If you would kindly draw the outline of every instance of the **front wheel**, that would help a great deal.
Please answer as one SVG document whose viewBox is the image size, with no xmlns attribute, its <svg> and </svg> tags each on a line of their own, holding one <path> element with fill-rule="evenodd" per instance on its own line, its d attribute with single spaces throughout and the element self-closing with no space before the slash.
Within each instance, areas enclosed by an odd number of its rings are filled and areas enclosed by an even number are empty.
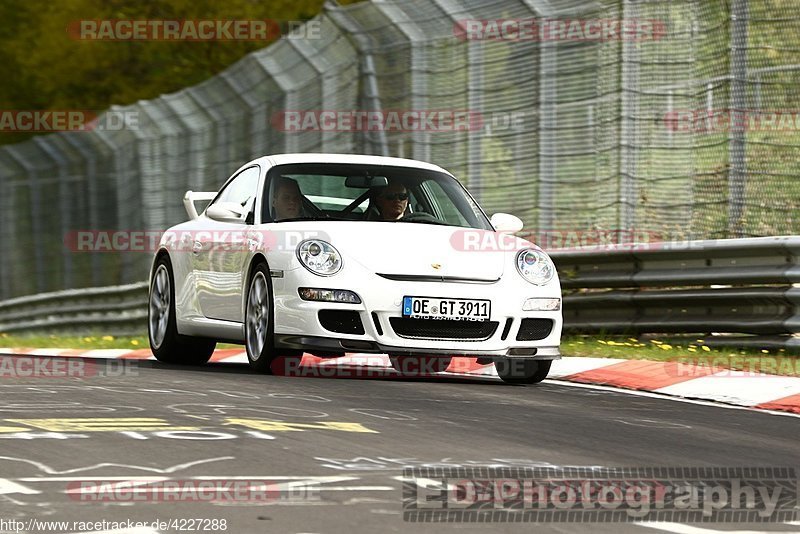
<svg viewBox="0 0 800 534">
<path fill-rule="evenodd" d="M 245 309 L 245 332 L 246 350 L 250 366 L 261 373 L 271 373 L 271 365 L 275 357 L 273 327 L 274 329 L 272 302 L 271 280 L 269 271 L 265 263 L 261 263 L 254 268 L 250 281 L 247 294 Z"/>
<path fill-rule="evenodd" d="M 553 360 L 536 360 L 513 358 L 502 358 L 495 361 L 495 365 L 499 376 L 504 382 L 512 384 L 534 384 L 539 383 L 547 377 Z"/>
<path fill-rule="evenodd" d="M 215 340 L 186 336 L 178 334 L 176 326 L 175 298 L 174 279 L 170 260 L 168 256 L 162 256 L 156 265 L 151 282 L 149 297 L 148 326 L 148 336 L 151 350 L 157 360 L 167 363 L 177 364 L 200 365 L 206 363 L 213 354 L 216 344 Z"/>
</svg>

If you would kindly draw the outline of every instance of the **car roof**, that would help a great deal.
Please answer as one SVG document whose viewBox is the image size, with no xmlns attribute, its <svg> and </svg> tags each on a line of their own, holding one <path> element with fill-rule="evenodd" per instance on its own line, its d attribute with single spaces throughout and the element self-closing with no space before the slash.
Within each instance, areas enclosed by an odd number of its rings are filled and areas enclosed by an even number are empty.
<svg viewBox="0 0 800 534">
<path fill-rule="evenodd" d="M 324 163 L 377 165 L 401 167 L 418 168 L 451 174 L 437 165 L 421 161 L 403 158 L 388 157 L 371 155 L 349 154 L 311 153 L 290 153 L 288 154 L 278 154 L 265 156 L 254 161 L 253 164 L 265 159 L 271 165 L 277 165 L 301 163 Z"/>
</svg>

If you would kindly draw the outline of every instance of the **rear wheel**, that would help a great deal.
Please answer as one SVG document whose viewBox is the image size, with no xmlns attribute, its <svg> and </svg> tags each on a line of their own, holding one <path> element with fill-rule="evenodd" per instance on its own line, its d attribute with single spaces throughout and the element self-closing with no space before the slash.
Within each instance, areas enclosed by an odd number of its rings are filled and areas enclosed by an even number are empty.
<svg viewBox="0 0 800 534">
<path fill-rule="evenodd" d="M 248 288 L 245 309 L 245 332 L 246 350 L 250 366 L 258 372 L 271 373 L 271 365 L 275 357 L 273 329 L 274 325 L 272 303 L 272 295 L 270 275 L 266 264 L 260 263 L 253 270 Z"/>
<path fill-rule="evenodd" d="M 495 361 L 495 365 L 499 376 L 504 382 L 514 384 L 534 384 L 543 381 L 547 376 L 551 366 L 552 360 L 536 360 L 513 358 L 501 358 Z"/>
<path fill-rule="evenodd" d="M 157 360 L 167 363 L 195 365 L 207 363 L 214 351 L 217 342 L 211 339 L 192 337 L 178 334 L 176 326 L 175 298 L 174 279 L 170 260 L 168 256 L 162 256 L 158 261 L 151 281 L 149 299 L 148 324 L 148 336 L 151 350 Z"/>
<path fill-rule="evenodd" d="M 417 376 L 440 372 L 444 372 L 450 364 L 452 359 L 451 357 L 415 356 L 390 356 L 390 361 L 393 368 L 399 373 L 405 376 Z"/>
</svg>

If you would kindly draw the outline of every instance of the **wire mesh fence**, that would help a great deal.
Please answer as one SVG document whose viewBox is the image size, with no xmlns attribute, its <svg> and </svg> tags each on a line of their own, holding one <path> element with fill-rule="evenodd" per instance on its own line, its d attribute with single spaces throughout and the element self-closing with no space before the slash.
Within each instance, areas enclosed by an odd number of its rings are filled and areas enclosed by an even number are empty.
<svg viewBox="0 0 800 534">
<path fill-rule="evenodd" d="M 488 212 L 510 212 L 521 218 L 531 236 L 545 247 L 566 245 L 552 236 L 609 234 L 671 240 L 798 234 L 800 117 L 800 14 L 791 0 L 378 0 L 341 7 L 331 2 L 313 22 L 318 28 L 313 37 L 291 35 L 250 55 L 206 82 L 156 99 L 109 110 L 106 114 L 137 117 L 123 127 L 51 134 L 0 149 L 0 298 L 71 288 L 136 282 L 145 278 L 151 255 L 110 246 L 107 252 L 81 253 L 68 238 L 81 230 L 158 231 L 185 219 L 181 199 L 185 190 L 216 190 L 241 163 L 265 154 L 287 152 L 367 153 L 415 158 L 440 164 L 461 179 Z M 387 116 L 408 114 L 468 116 L 467 126 L 388 125 Z M 344 116 L 381 111 L 382 122 L 361 127 L 342 122 Z M 321 124 L 326 113 L 333 117 L 331 127 Z"/>
</svg>

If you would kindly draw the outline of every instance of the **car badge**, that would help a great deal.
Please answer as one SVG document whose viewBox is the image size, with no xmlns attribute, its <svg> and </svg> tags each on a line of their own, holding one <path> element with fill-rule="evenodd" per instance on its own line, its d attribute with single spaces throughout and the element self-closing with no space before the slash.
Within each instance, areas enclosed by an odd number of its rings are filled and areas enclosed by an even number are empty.
<svg viewBox="0 0 800 534">
<path fill-rule="evenodd" d="M 441 269 L 442 265 L 438 263 L 432 263 L 431 265 L 433 269 L 437 270 Z"/>
</svg>

